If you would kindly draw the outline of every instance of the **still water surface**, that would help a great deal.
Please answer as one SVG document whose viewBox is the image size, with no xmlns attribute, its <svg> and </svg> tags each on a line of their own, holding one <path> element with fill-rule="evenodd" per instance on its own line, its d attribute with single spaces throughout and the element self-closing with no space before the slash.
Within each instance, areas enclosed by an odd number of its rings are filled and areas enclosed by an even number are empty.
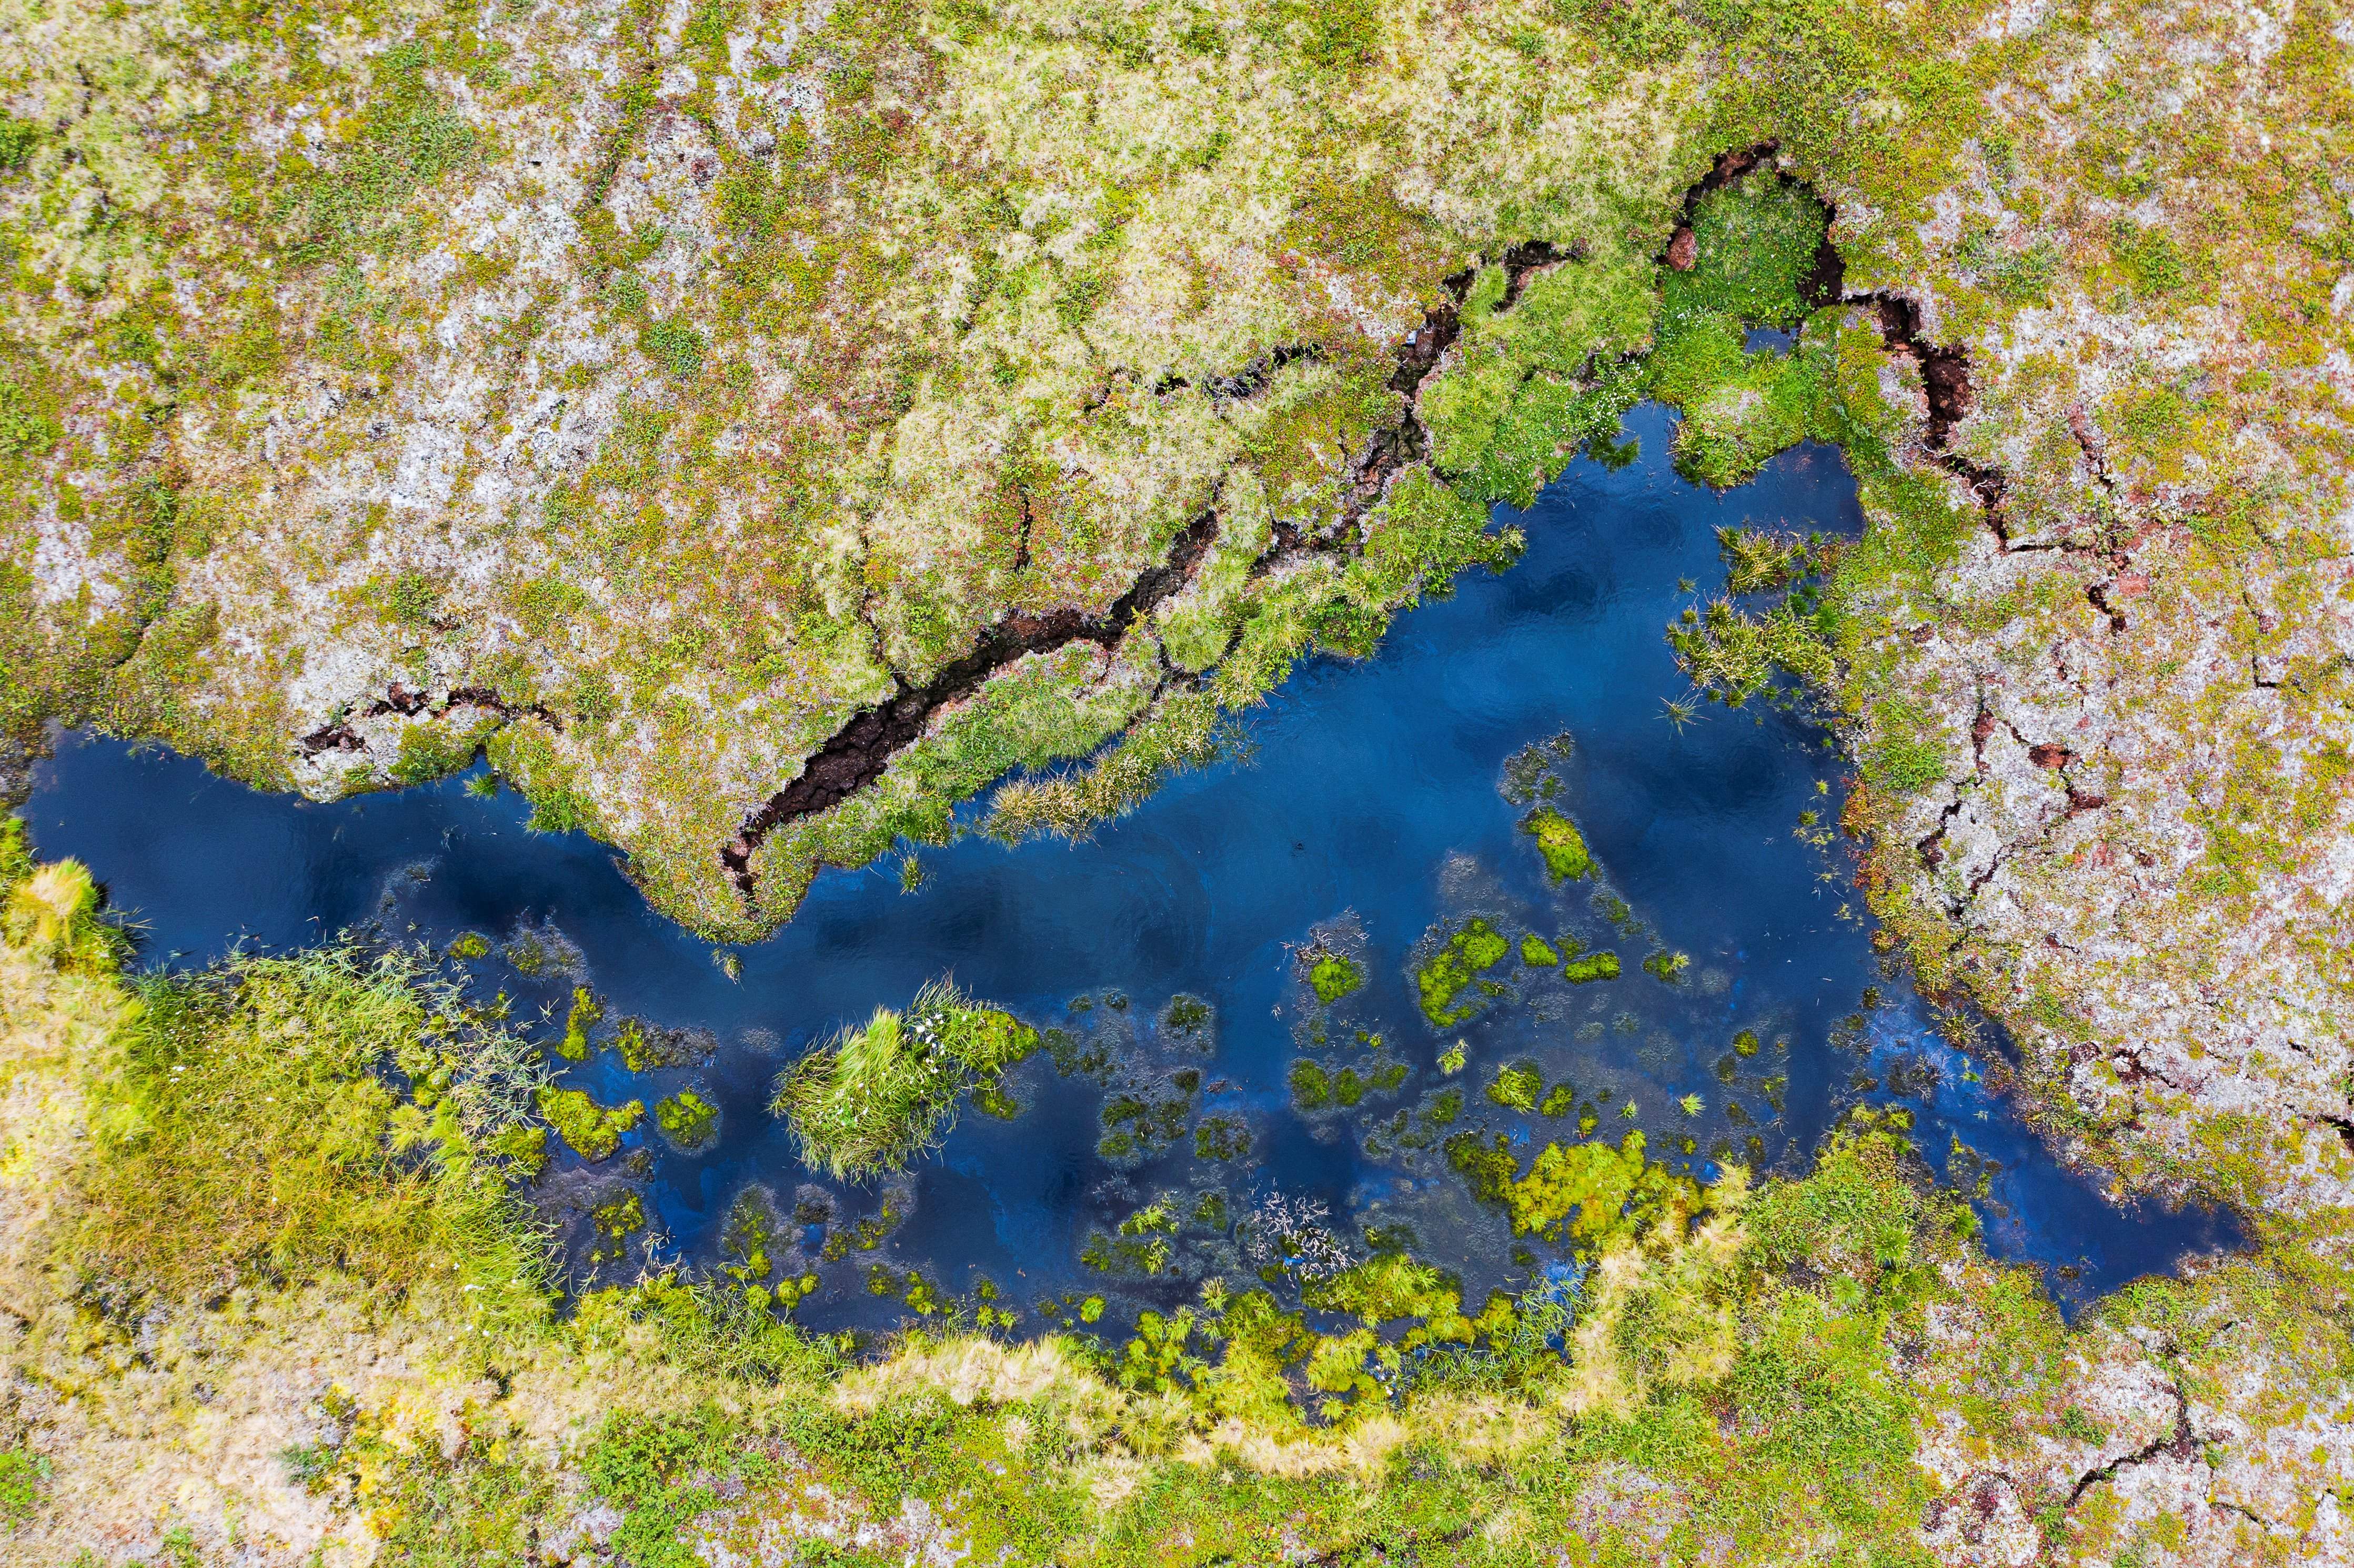
<svg viewBox="0 0 2354 1568">
<path fill-rule="evenodd" d="M 1321 1204 L 1344 1244 L 1382 1226 L 1480 1289 L 1523 1285 L 1559 1255 L 1522 1252 L 1428 1145 L 1468 1126 L 1508 1133 L 1525 1152 L 1577 1133 L 1579 1109 L 1705 1178 L 1723 1157 L 1788 1170 L 1856 1099 L 1908 1105 L 1930 1163 L 1974 1188 L 1993 1251 L 2040 1264 L 2064 1306 L 2237 1239 L 2215 1215 L 2108 1203 L 2093 1182 L 2058 1165 L 1871 945 L 1845 852 L 1826 831 L 1842 802 L 1842 768 L 1818 729 L 1764 705 L 1674 724 L 1663 702 L 1687 694 L 1660 633 L 1683 607 L 1722 586 L 1719 524 L 1855 532 L 1862 521 L 1837 452 L 1804 447 L 1723 495 L 1679 481 L 1668 464 L 1669 417 L 1647 407 L 1628 421 L 1642 455 L 1617 471 L 1580 460 L 1521 517 L 1530 548 L 1519 565 L 1402 617 L 1370 662 L 1314 661 L 1244 723 L 1246 755 L 1182 779 L 1087 842 L 925 849 L 920 889 L 903 894 L 896 863 L 820 878 L 797 919 L 725 973 L 711 949 L 650 910 L 598 843 L 524 832 L 520 800 L 468 793 L 461 780 L 323 806 L 248 790 L 174 755 L 71 736 L 39 771 L 27 816 L 40 853 L 81 857 L 143 928 L 153 962 L 198 965 L 239 943 L 292 948 L 359 924 L 441 945 L 470 930 L 493 939 L 475 982 L 557 1012 L 583 982 L 606 1004 L 605 1035 L 628 1015 L 687 1033 L 701 1060 L 634 1075 L 610 1048 L 567 1075 L 608 1104 L 695 1087 L 721 1108 L 717 1141 L 693 1155 L 666 1145 L 648 1117 L 603 1166 L 560 1160 L 538 1190 L 567 1228 L 576 1276 L 632 1274 L 648 1255 L 724 1262 L 727 1215 L 748 1191 L 781 1218 L 769 1261 L 825 1282 L 799 1315 L 822 1328 L 889 1320 L 911 1270 L 950 1295 L 991 1279 L 1017 1308 L 1050 1295 L 1108 1297 L 1106 1326 L 1251 1266 L 1227 1220 L 1271 1203 Z M 1061 1034 L 1008 1081 L 1023 1113 L 1009 1122 L 967 1111 L 939 1153 L 881 1190 L 821 1182 L 763 1106 L 780 1066 L 841 1026 L 941 975 Z M 1511 959 L 1490 973 L 1506 992 L 1461 1026 L 1434 1031 L 1416 1005 L 1415 949 L 1476 914 L 1515 940 L 1523 931 L 1619 953 L 1621 979 L 1577 986 Z M 1553 888 L 1520 822 L 1534 788 L 1581 825 L 1601 878 Z M 1303 1053 L 1332 1071 L 1403 1063 L 1405 1082 L 1349 1108 L 1297 1109 L 1287 1076 Z M 1097 1268 L 1125 1217 L 1157 1199 L 1186 1216 L 1161 1276 Z M 1575 1089 L 1564 1117 L 1508 1113 L 1483 1095 L 1499 1066 L 1522 1059 Z M 593 1266 L 588 1211 L 634 1181 L 652 1223 L 620 1258 Z M 1316 1005 L 1297 955 L 1319 940 L 1363 959 L 1368 985 L 1329 1011 Z M 1124 1149 L 1102 1117 L 1133 1105 L 1161 1135 Z M 1667 985 L 1638 967 L 1657 948 L 1690 955 L 1683 978 Z M 1449 1077 L 1436 1059 L 1459 1038 L 1469 1065 Z M 1463 1090 L 1457 1120 L 1435 1122 L 1448 1088 Z"/>
</svg>

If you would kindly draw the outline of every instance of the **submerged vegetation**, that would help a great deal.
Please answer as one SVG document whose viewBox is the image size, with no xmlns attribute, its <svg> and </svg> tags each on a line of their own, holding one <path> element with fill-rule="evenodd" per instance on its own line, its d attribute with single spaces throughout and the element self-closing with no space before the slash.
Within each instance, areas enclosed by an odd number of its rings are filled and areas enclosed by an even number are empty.
<svg viewBox="0 0 2354 1568">
<path fill-rule="evenodd" d="M 864 1179 L 897 1171 L 945 1135 L 960 1099 L 1028 1056 L 1040 1044 L 1038 1032 L 1005 1012 L 969 1001 L 947 980 L 928 983 L 904 1012 L 879 1008 L 864 1026 L 844 1030 L 831 1043 L 812 1050 L 779 1077 L 770 1108 L 788 1122 L 804 1159 L 839 1179 Z"/>
<path fill-rule="evenodd" d="M 410 1562 L 580 1561 L 595 1541 L 625 1562 L 690 1563 L 775 1542 L 801 1555 L 940 1548 L 1012 1564 L 1329 1558 L 1649 1561 L 1708 1544 L 1734 1562 L 1938 1559 L 2000 1474 L 1994 1514 L 2057 1562 L 2149 1558 L 2189 1507 L 2233 1561 L 2293 1553 L 2334 1464 L 2309 1415 L 2345 1404 L 2344 1279 L 2315 1253 L 2277 1252 L 2137 1287 L 2067 1328 L 2027 1272 L 1988 1263 L 1967 1202 L 1932 1185 L 1897 1121 L 1862 1112 L 1832 1132 L 1806 1174 L 1753 1185 L 1737 1168 L 1703 1188 L 1647 1160 L 1642 1136 L 1548 1144 L 1529 1161 L 1468 1132 L 1447 1142 L 1448 1162 L 1561 1265 L 1522 1294 L 1468 1298 L 1457 1280 L 1378 1234 L 1341 1235 L 1314 1204 L 1266 1201 L 1235 1216 L 1278 1284 L 1206 1283 L 1190 1298 L 1117 1322 L 1100 1294 L 1056 1300 L 1043 1330 L 986 1283 L 961 1298 L 919 1275 L 870 1270 L 917 1324 L 857 1355 L 776 1317 L 811 1287 L 654 1274 L 557 1302 L 542 1235 L 486 1146 L 528 1112 L 532 1058 L 411 960 L 334 948 L 126 985 L 75 867 L 35 874 L 17 859 L 0 972 L 0 1056 L 11 1156 L 0 1168 L 0 1276 L 12 1314 L 0 1520 L 9 1551 L 59 1563 L 106 1542 L 143 1561 L 358 1553 Z M 1209 1208 L 1151 1198 L 1099 1239 L 1106 1269 L 1152 1277 Z M 584 1246 L 598 1262 L 643 1232 L 649 1211 L 627 1188 L 599 1196 Z M 2252 1367 L 2298 1381 L 2295 1410 L 2242 1392 Z M 779 1220 L 731 1223 L 748 1259 Z M 260 1433 L 279 1460 L 225 1462 Z M 155 1192 L 201 1196 L 155 1224 Z M 982 1011 L 936 990 L 913 1008 Z"/>
</svg>

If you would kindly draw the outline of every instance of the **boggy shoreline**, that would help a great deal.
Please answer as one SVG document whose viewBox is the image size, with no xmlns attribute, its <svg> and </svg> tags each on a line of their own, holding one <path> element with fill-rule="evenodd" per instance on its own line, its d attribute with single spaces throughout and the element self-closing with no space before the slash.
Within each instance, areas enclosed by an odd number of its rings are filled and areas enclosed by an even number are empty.
<svg viewBox="0 0 2354 1568">
<path fill-rule="evenodd" d="M 777 829 L 832 808 L 878 780 L 899 751 L 921 737 L 939 711 L 966 699 L 1022 659 L 1086 641 L 1111 650 L 1137 622 L 1193 583 L 1217 535 L 1219 516 L 1214 504 L 1177 535 L 1163 560 L 1150 567 L 1103 614 L 1091 616 L 1068 607 L 1044 614 L 1014 613 L 984 630 L 973 649 L 919 686 L 900 681 L 894 695 L 858 713 L 809 758 L 801 773 L 746 817 L 739 833 L 719 850 L 720 863 L 748 906 L 758 899 L 753 854 Z M 1382 501 L 1398 472 L 1429 456 L 1432 442 L 1416 409 L 1418 394 L 1461 335 L 1461 308 L 1486 258 L 1481 257 L 1441 280 L 1442 297 L 1393 351 L 1395 367 L 1388 385 L 1404 401 L 1397 422 L 1377 432 L 1353 468 L 1340 517 L 1313 533 L 1288 522 L 1277 524 L 1270 546 L 1250 567 L 1255 578 L 1310 555 L 1362 549 L 1357 525 Z M 1809 305 L 1860 304 L 1876 309 L 1885 347 L 1919 364 L 1929 404 L 1922 446 L 1935 461 L 1967 482 L 1999 535 L 2003 478 L 1949 450 L 1951 432 L 1974 405 L 1967 350 L 1927 342 L 1918 304 L 1896 293 L 1844 293 L 1844 265 L 1828 231 L 1837 209 L 1826 202 L 1827 228 L 1805 294 Z M 1665 267 L 1690 267 L 1692 216 L 1702 197 L 1772 164 L 1777 146 L 1766 143 L 1722 153 L 1683 195 L 1677 228 L 1657 259 Z M 1537 238 L 1506 248 L 1496 259 L 1506 273 L 1500 312 L 1512 308 L 1538 270 L 1582 259 L 1582 252 Z M 1310 344 L 1276 349 L 1213 388 L 1223 397 L 1249 397 L 1264 388 L 1274 368 L 1318 352 Z"/>
</svg>

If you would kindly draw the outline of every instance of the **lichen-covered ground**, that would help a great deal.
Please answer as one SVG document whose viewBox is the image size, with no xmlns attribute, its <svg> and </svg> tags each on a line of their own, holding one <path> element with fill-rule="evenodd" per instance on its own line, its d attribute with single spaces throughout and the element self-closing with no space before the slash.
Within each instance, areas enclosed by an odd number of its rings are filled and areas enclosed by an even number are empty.
<svg viewBox="0 0 2354 1568">
<path fill-rule="evenodd" d="M 1686 471 L 1727 483 L 1802 437 L 1842 444 L 1873 525 L 1859 545 L 1792 562 L 1733 552 L 1737 603 L 1698 599 L 1676 640 L 1702 690 L 1734 698 L 1796 676 L 1850 745 L 1867 895 L 1927 987 L 2000 1019 L 2020 1047 L 2014 1086 L 2072 1150 L 2130 1184 L 2221 1197 L 2262 1221 L 2257 1258 L 2118 1307 L 2021 1377 L 2087 1380 L 2082 1437 L 1974 1436 L 1997 1393 L 1923 1436 L 1939 1550 L 2021 1562 L 2105 1518 L 2139 1561 L 2260 1559 L 2242 1526 L 2330 1552 L 2344 1477 L 2343 1224 L 2354 1198 L 2354 15 L 2333 4 L 1850 4 L 1837 0 L 1046 4 L 362 6 L 0 0 L 0 719 L 14 768 L 54 719 L 163 737 L 256 781 L 324 794 L 435 777 L 486 747 L 546 824 L 606 837 L 663 908 L 716 937 L 748 938 L 788 917 L 812 872 L 948 832 L 947 808 L 1021 765 L 1076 764 L 1000 789 L 987 822 L 1004 835 L 1080 829 L 1218 746 L 1217 714 L 1254 702 L 1308 649 L 1361 652 L 1425 588 L 1511 546 L 1479 525 L 1648 395 L 1680 408 Z M 1907 1380 L 2035 1336 L 1972 1326 L 1986 1295 L 1945 1275 L 1953 1298 L 1886 1342 Z M 1691 1497 L 1639 1452 L 1611 1450 L 1610 1509 Z M 155 1353 L 93 1329 L 78 1354 L 151 1373 Z M 1794 347 L 1744 352 L 1749 325 L 1795 329 Z"/>
</svg>

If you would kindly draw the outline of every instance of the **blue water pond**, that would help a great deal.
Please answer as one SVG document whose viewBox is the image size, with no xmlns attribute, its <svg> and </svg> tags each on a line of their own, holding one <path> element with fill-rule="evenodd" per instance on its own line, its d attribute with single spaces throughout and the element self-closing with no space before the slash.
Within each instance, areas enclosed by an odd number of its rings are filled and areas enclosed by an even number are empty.
<svg viewBox="0 0 2354 1568">
<path fill-rule="evenodd" d="M 577 983 L 604 1002 L 603 1039 L 633 1016 L 671 1043 L 682 1064 L 633 1074 L 610 1048 L 567 1075 L 607 1104 L 695 1088 L 720 1109 L 719 1137 L 696 1154 L 669 1147 L 647 1118 L 604 1165 L 559 1160 L 538 1192 L 567 1230 L 576 1277 L 616 1277 L 653 1261 L 726 1262 L 730 1213 L 774 1219 L 767 1262 L 824 1282 L 799 1315 L 826 1328 L 896 1318 L 912 1275 L 954 1295 L 989 1280 L 1033 1325 L 1103 1295 L 1108 1327 L 1213 1275 L 1247 1277 L 1275 1219 L 1360 1249 L 1368 1225 L 1460 1272 L 1469 1288 L 1522 1287 L 1561 1268 L 1557 1249 L 1521 1250 L 1500 1215 L 1476 1203 L 1433 1144 L 1467 1128 L 1503 1132 L 1524 1152 L 1551 1139 L 1643 1129 L 1651 1151 L 1706 1178 L 1722 1160 L 1797 1170 L 1826 1127 L 1858 1099 L 1907 1106 L 1927 1159 L 1972 1187 L 1996 1253 L 2039 1263 L 2065 1306 L 2238 1238 L 2227 1217 L 2107 1201 L 2094 1181 L 2061 1167 L 1872 944 L 1837 822 L 1843 771 L 1819 728 L 1766 703 L 1681 721 L 1666 704 L 1688 696 L 1661 628 L 1723 582 L 1718 525 L 1858 531 L 1853 486 L 1834 450 L 1801 447 L 1725 494 L 1688 485 L 1669 466 L 1670 418 L 1647 407 L 1628 421 L 1641 456 L 1620 469 L 1579 461 L 1523 514 L 1525 558 L 1401 618 L 1371 661 L 1315 660 L 1243 725 L 1235 758 L 1183 778 L 1088 842 L 1007 847 L 976 837 L 921 853 L 921 885 L 903 893 L 897 863 L 821 877 L 790 926 L 729 960 L 651 911 L 599 844 L 525 832 L 521 801 L 445 783 L 323 806 L 248 790 L 174 755 L 69 736 L 39 771 L 26 815 L 39 853 L 82 858 L 141 927 L 153 962 L 202 964 L 236 944 L 297 948 L 356 925 L 440 948 L 467 930 L 493 938 L 473 981 L 560 1018 Z M 1053 1046 L 1010 1076 L 1013 1120 L 967 1112 L 938 1153 L 880 1189 L 819 1181 L 764 1105 L 778 1071 L 811 1044 L 942 975 L 1048 1029 Z M 1473 1018 L 1436 1031 L 1416 1003 L 1415 960 L 1474 916 L 1503 933 L 1618 953 L 1620 979 L 1576 985 L 1510 958 Z M 1553 886 L 1521 820 L 1541 800 L 1580 824 L 1600 875 Z M 1524 1060 L 1571 1089 L 1552 1116 L 1507 1110 L 1484 1093 L 1501 1065 Z M 1327 1010 L 1305 983 L 1301 954 L 1322 949 L 1361 961 L 1368 984 Z M 587 1216 L 631 1183 L 653 1223 L 620 1249 L 601 1244 Z M 1348 1079 L 1355 1106 L 1296 1107 L 1290 1077 L 1303 1056 Z M 1639 967 L 1652 954 L 1687 956 L 1672 982 Z"/>
</svg>

